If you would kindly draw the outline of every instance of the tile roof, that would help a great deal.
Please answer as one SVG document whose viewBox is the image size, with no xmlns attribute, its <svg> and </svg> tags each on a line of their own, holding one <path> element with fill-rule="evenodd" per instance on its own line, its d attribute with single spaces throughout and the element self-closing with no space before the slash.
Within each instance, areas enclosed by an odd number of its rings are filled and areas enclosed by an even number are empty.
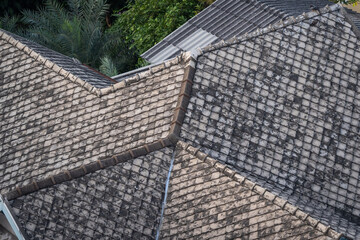
<svg viewBox="0 0 360 240">
<path fill-rule="evenodd" d="M 300 1 L 294 0 L 284 0 L 280 1 L 276 0 L 218 0 L 207 8 L 170 34 L 157 44 L 141 55 L 143 58 L 152 63 L 160 62 L 173 57 L 184 51 L 191 51 L 222 40 L 226 40 L 235 36 L 240 36 L 246 33 L 254 31 L 258 28 L 262 28 L 279 21 L 288 16 L 296 16 L 309 11 L 311 6 L 317 8 L 321 8 L 329 4 L 334 4 L 330 1 L 326 0 L 304 0 Z M 351 19 L 358 23 L 360 14 L 351 11 Z"/>
<path fill-rule="evenodd" d="M 248 239 L 296 239 L 300 236 L 304 239 L 338 239 L 341 235 L 310 217 L 305 218 L 306 214 L 297 208 L 268 191 L 243 177 L 224 165 L 200 152 L 196 149 L 181 142 L 178 142 L 174 166 L 172 171 L 168 198 L 161 233 L 161 239 L 231 239 L 235 238 Z"/>
<path fill-rule="evenodd" d="M 353 236 L 359 236 L 360 232 L 360 161 L 358 130 L 360 113 L 359 74 L 360 53 L 358 49 L 360 42 L 339 10 L 333 12 L 311 13 L 255 33 L 230 42 L 207 48 L 198 58 L 191 98 L 180 136 L 209 155 L 233 167 L 253 181 L 278 194 L 303 210 L 321 219 L 335 229 Z"/>
<path fill-rule="evenodd" d="M 208 47 L 196 52 L 184 54 L 107 88 L 97 89 L 37 54 L 5 33 L 0 33 L 0 102 L 1 106 L 0 137 L 0 192 L 5 195 L 30 238 L 62 238 L 67 239 L 128 238 L 137 239 L 187 235 L 186 238 L 211 238 L 210 234 L 242 234 L 252 239 L 263 236 L 329 239 L 338 239 L 344 234 L 351 238 L 359 238 L 360 200 L 358 134 L 359 116 L 358 78 L 360 57 L 358 38 L 338 5 L 329 7 L 302 15 L 237 38 Z M 180 203 L 184 203 L 180 212 L 176 209 Z M 221 184 L 221 194 L 216 184 Z M 176 226 L 174 219 L 180 220 Z"/>
<path fill-rule="evenodd" d="M 82 64 L 76 59 L 69 57 L 47 48 L 41 45 L 29 40 L 11 33 L 4 31 L 7 34 L 28 47 L 35 52 L 39 53 L 43 57 L 58 65 L 60 67 L 92 85 L 97 88 L 103 88 L 108 87 L 112 85 L 118 81 L 116 81 L 92 69 L 87 66 Z"/>
<path fill-rule="evenodd" d="M 123 152 L 146 144 L 150 144 L 167 137 L 170 127 L 171 119 L 178 100 L 184 72 L 184 65 L 179 62 L 179 58 L 153 69 L 154 74 L 146 73 L 130 78 L 109 88 L 95 89 L 89 84 L 71 76 L 67 73 L 62 74 L 62 70 L 54 68 L 53 63 L 45 62 L 49 66 L 44 66 L 39 57 L 35 60 L 32 55 L 25 52 L 19 47 L 12 44 L 10 36 L 4 33 L 0 38 L 1 52 L 0 78 L 1 90 L 1 116 L 0 141 L 1 145 L 0 184 L 1 194 L 17 185 L 27 184 L 33 179 L 37 179 L 104 158 L 119 154 Z"/>
<path fill-rule="evenodd" d="M 157 230 L 160 216 L 161 200 L 164 193 L 166 176 L 167 176 L 171 158 L 172 150 L 168 147 L 117 165 L 110 168 L 102 169 L 93 173 L 40 190 L 18 198 L 11 203 L 20 222 L 25 228 L 28 235 L 38 239 L 152 239 Z"/>
</svg>

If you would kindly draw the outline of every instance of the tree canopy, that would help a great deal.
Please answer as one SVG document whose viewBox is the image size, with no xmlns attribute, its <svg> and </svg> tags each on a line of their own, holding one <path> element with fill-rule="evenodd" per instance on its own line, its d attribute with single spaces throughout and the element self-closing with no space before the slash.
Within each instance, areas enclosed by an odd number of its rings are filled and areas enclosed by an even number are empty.
<svg viewBox="0 0 360 240">
<path fill-rule="evenodd" d="M 109 76 L 128 71 L 138 66 L 148 64 L 138 56 L 154 45 L 204 8 L 211 4 L 214 0 L 109 0 L 112 5 L 112 9 L 120 8 L 120 10 L 112 10 L 116 14 L 110 15 L 111 6 L 104 0 L 70 0 L 64 1 L 46 0 L 44 2 L 35 0 L 33 8 L 23 10 L 16 4 L 12 4 L 8 1 L 1 2 L 0 7 L 8 5 L 10 14 L 5 13 L 0 20 L 0 27 L 30 39 L 65 55 L 79 59 L 83 63 L 101 71 Z M 26 4 L 32 1 L 20 0 L 15 2 Z M 21 11 L 21 16 L 15 14 Z M 33 9 L 37 4 L 37 10 Z"/>
<path fill-rule="evenodd" d="M 215 1 L 213 0 L 180 0 L 176 1 L 172 0 L 135 0 L 128 3 L 128 11 L 119 11 L 117 14 L 118 18 L 113 27 L 112 28 L 113 31 L 120 31 L 124 32 L 127 41 L 131 43 L 131 47 L 137 49 L 141 54 L 161 40 L 188 20 L 204 8 Z"/>
</svg>

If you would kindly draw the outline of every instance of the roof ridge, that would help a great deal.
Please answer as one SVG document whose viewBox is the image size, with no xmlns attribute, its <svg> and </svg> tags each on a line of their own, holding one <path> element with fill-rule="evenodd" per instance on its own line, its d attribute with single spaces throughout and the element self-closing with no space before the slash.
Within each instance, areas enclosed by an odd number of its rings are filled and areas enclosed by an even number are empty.
<svg viewBox="0 0 360 240">
<path fill-rule="evenodd" d="M 342 233 L 339 233 L 334 230 L 328 225 L 326 225 L 315 219 L 309 215 L 287 201 L 276 195 L 264 188 L 248 179 L 242 176 L 237 172 L 216 160 L 212 158 L 207 154 L 200 151 L 200 148 L 196 148 L 187 143 L 181 141 L 177 141 L 177 147 L 188 152 L 189 154 L 206 163 L 217 170 L 230 178 L 235 181 L 239 182 L 243 186 L 256 193 L 268 200 L 297 218 L 304 223 L 321 232 L 326 236 L 331 237 L 336 239 L 340 239 L 343 235 Z"/>
<path fill-rule="evenodd" d="M 360 30 L 356 25 L 352 19 L 350 15 L 350 14 L 354 14 L 353 13 L 349 13 L 349 10 L 357 14 L 359 14 L 359 18 L 360 17 L 360 13 L 358 13 L 350 9 L 346 9 L 342 7 L 341 7 L 340 11 L 343 15 L 348 23 L 351 25 L 352 29 L 352 30 L 358 39 L 360 39 Z"/>
<path fill-rule="evenodd" d="M 304 13 L 296 17 L 292 16 L 287 18 L 286 20 L 282 20 L 274 24 L 268 26 L 264 28 L 259 28 L 249 33 L 245 33 L 245 34 L 239 37 L 234 37 L 226 41 L 223 40 L 213 45 L 209 45 L 205 47 L 201 48 L 197 48 L 193 53 L 193 55 L 200 56 L 205 53 L 220 49 L 220 48 L 229 46 L 260 36 L 264 34 L 269 33 L 300 22 L 306 19 L 310 19 L 314 17 L 319 16 L 322 14 L 333 12 L 342 9 L 342 6 L 339 4 L 334 4 L 330 6 L 328 5 L 322 8 L 317 11 L 312 11 Z M 249 1 L 255 1 L 251 0 Z"/>
<path fill-rule="evenodd" d="M 154 67 L 149 68 L 149 70 L 145 71 L 123 80 L 122 81 L 105 88 L 97 88 L 89 83 L 76 76 L 58 65 L 50 60 L 44 57 L 29 47 L 5 32 L 0 28 L 0 37 L 7 42 L 21 51 L 22 51 L 35 60 L 41 63 L 50 69 L 63 76 L 67 79 L 88 91 L 90 93 L 99 97 L 108 94 L 115 92 L 119 89 L 126 87 L 133 83 L 137 82 L 158 72 L 171 67 L 172 66 L 182 63 L 186 65 L 190 61 L 191 55 L 185 51 L 178 56 L 172 59 L 164 61 L 158 65 Z"/>
<path fill-rule="evenodd" d="M 146 73 L 133 78 L 129 78 L 121 87 L 125 87 L 125 86 L 157 72 L 165 68 L 170 67 L 181 62 L 185 64 L 185 69 L 176 107 L 170 123 L 170 128 L 168 136 L 162 139 L 160 139 L 150 144 L 145 144 L 141 146 L 124 151 L 117 155 L 107 158 L 99 160 L 68 170 L 62 171 L 61 173 L 50 175 L 49 177 L 39 180 L 35 180 L 31 183 L 23 186 L 16 186 L 14 190 L 7 192 L 5 195 L 8 200 L 12 200 L 21 196 L 67 181 L 84 176 L 89 173 L 91 173 L 107 167 L 113 166 L 118 164 L 147 154 L 175 144 L 179 141 L 179 137 L 182 124 L 185 117 L 186 110 L 190 99 L 192 81 L 195 71 L 196 61 L 193 57 L 190 52 L 185 52 L 174 60 L 165 62 L 162 66 L 155 67 L 155 70 L 151 70 Z"/>
<path fill-rule="evenodd" d="M 171 134 L 165 138 L 160 139 L 152 143 L 143 145 L 123 152 L 117 155 L 86 164 L 80 166 L 72 169 L 63 171 L 57 174 L 49 175 L 51 176 L 38 180 L 33 180 L 33 182 L 22 186 L 16 186 L 15 189 L 4 194 L 3 194 L 8 200 L 12 200 L 27 194 L 35 192 L 39 190 L 59 184 L 63 182 L 72 180 L 78 178 L 105 168 L 117 165 L 117 164 L 125 162 L 150 153 L 170 146 L 176 143 L 176 142 Z"/>
</svg>

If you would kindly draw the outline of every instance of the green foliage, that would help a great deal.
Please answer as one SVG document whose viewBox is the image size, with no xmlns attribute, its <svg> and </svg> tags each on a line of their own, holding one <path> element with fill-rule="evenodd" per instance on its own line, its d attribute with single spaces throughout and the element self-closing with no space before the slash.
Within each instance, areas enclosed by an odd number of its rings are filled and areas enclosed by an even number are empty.
<svg viewBox="0 0 360 240">
<path fill-rule="evenodd" d="M 34 10 L 41 5 L 41 4 L 43 0 L 1 0 L 0 3 L 0 17 L 3 17 L 8 14 L 8 15 L 13 16 L 19 15 L 23 9 L 30 9 Z"/>
<path fill-rule="evenodd" d="M 102 58 L 101 59 L 101 63 L 100 68 L 99 68 L 102 73 L 108 76 L 113 76 L 118 75 L 118 72 L 115 65 L 110 57 L 106 56 Z"/>
<path fill-rule="evenodd" d="M 45 7 L 41 8 L 37 11 L 23 10 L 23 22 L 29 25 L 27 32 L 27 37 L 54 50 L 78 59 L 82 62 L 96 68 L 99 63 L 103 48 L 107 41 L 104 31 L 104 23 L 105 15 L 109 7 L 104 0 L 69 0 L 67 3 L 67 9 L 60 3 L 54 0 L 46 0 Z"/>
<path fill-rule="evenodd" d="M 128 10 L 120 14 L 119 15 L 117 20 L 111 29 L 111 31 L 121 31 L 125 34 L 127 43 L 131 43 L 131 47 L 141 53 L 145 52 L 147 50 L 165 37 L 180 26 L 214 0 L 135 0 L 129 2 Z"/>
<path fill-rule="evenodd" d="M 14 16 L 10 16 L 6 13 L 4 17 L 0 17 L 0 28 L 1 28 L 10 32 L 17 33 L 17 34 L 21 34 L 22 33 L 22 29 L 19 23 L 20 19 L 20 17 L 16 15 Z"/>
<path fill-rule="evenodd" d="M 338 3 L 349 5 L 349 4 L 356 5 L 360 2 L 360 0 L 332 0 L 333 2 Z"/>
</svg>

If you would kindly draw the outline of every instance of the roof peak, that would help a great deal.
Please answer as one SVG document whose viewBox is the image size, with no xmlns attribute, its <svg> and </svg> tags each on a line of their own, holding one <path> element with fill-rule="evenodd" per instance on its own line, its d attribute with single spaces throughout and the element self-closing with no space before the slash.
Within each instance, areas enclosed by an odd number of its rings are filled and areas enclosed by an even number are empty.
<svg viewBox="0 0 360 240">
<path fill-rule="evenodd" d="M 178 64 L 183 64 L 185 68 L 190 62 L 191 54 L 185 52 L 178 56 L 172 59 L 164 61 L 161 63 L 153 67 L 150 67 L 149 70 L 139 73 L 134 76 L 125 79 L 117 83 L 105 88 L 98 88 L 76 76 L 40 54 L 12 36 L 6 33 L 4 30 L 0 29 L 0 37 L 6 41 L 14 47 L 25 53 L 35 60 L 41 63 L 67 79 L 88 91 L 90 93 L 99 97 L 115 92 L 119 89 L 126 87 L 133 83 L 140 81 L 157 73 L 163 70 L 171 67 Z"/>
</svg>

